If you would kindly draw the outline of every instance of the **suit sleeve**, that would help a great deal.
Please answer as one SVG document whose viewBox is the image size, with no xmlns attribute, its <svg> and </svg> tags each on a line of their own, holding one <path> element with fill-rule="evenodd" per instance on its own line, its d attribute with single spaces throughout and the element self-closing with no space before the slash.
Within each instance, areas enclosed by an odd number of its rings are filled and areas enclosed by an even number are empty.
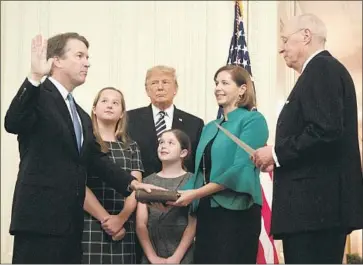
<svg viewBox="0 0 363 265">
<path fill-rule="evenodd" d="M 275 146 L 276 155 L 281 166 L 299 158 L 302 154 L 313 149 L 322 147 L 326 144 L 334 141 L 341 137 L 343 133 L 343 87 L 341 77 L 336 65 L 332 62 L 328 62 L 323 59 L 318 58 L 314 65 L 317 70 L 313 72 L 310 83 L 305 87 L 301 94 L 301 106 L 303 118 L 306 125 L 301 134 L 286 137 L 278 141 Z"/>
<path fill-rule="evenodd" d="M 255 179 L 259 177 L 259 170 L 255 166 L 250 158 L 249 154 L 238 146 L 234 158 L 233 165 L 227 169 L 221 174 L 218 176 L 211 176 L 211 182 L 217 183 L 237 192 L 244 193 L 253 194 L 255 186 Z M 239 136 L 236 136 L 254 149 L 260 148 L 266 144 L 268 137 L 268 127 L 265 118 L 258 112 L 251 112 L 251 117 L 242 125 L 243 127 Z"/>
<path fill-rule="evenodd" d="M 128 173 L 112 162 L 106 154 L 102 152 L 100 146 L 94 137 L 93 144 L 90 151 L 89 168 L 91 174 L 98 176 L 118 192 L 125 196 L 129 196 L 130 192 L 127 189 L 132 180 L 137 180 L 132 175 Z"/>
<path fill-rule="evenodd" d="M 37 120 L 37 115 L 38 102 L 40 91 L 40 86 L 34 86 L 27 78 L 23 83 L 15 96 L 12 101 L 6 113 L 5 118 L 4 126 L 6 131 L 10 133 L 17 134 L 27 132 L 33 128 Z"/>
</svg>

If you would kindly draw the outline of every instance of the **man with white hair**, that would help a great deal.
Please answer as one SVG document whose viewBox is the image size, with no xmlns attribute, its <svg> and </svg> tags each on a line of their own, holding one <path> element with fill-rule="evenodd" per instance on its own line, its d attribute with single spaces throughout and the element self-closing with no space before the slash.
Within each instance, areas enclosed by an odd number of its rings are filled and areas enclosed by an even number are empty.
<svg viewBox="0 0 363 265">
<path fill-rule="evenodd" d="M 285 259 L 285 263 L 342 263 L 346 237 L 351 231 L 363 228 L 363 182 L 359 150 L 357 118 L 357 104 L 354 83 L 346 68 L 325 49 L 327 31 L 323 22 L 311 13 L 291 18 L 281 32 L 281 46 L 279 52 L 284 58 L 288 67 L 294 69 L 300 75 L 285 104 L 278 118 L 274 146 L 266 146 L 255 151 L 253 159 L 257 167 L 264 171 L 274 170 L 274 175 L 271 231 L 275 239 L 282 239 Z"/>
</svg>

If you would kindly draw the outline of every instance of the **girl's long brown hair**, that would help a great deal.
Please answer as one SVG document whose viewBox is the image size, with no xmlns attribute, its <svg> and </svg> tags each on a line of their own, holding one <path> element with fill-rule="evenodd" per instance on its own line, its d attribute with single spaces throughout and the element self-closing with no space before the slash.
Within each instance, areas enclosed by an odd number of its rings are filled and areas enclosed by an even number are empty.
<svg viewBox="0 0 363 265">
<path fill-rule="evenodd" d="M 121 91 L 113 87 L 105 87 L 98 92 L 94 100 L 91 113 L 91 117 L 93 128 L 93 132 L 95 136 L 98 143 L 100 144 L 102 152 L 106 153 L 110 150 L 106 144 L 101 137 L 99 131 L 98 125 L 97 118 L 93 110 L 96 106 L 98 102 L 103 91 L 108 90 L 112 90 L 117 92 L 120 94 L 121 98 L 122 117 L 118 120 L 115 126 L 115 135 L 116 139 L 120 140 L 125 146 L 126 148 L 129 144 L 129 138 L 127 134 L 127 117 L 126 106 L 123 94 Z"/>
</svg>

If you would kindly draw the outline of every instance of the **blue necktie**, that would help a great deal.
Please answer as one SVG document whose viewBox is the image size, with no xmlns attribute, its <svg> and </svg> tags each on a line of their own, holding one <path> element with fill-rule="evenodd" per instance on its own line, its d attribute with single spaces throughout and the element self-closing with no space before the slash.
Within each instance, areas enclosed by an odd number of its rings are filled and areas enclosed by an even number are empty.
<svg viewBox="0 0 363 265">
<path fill-rule="evenodd" d="M 77 142 L 78 151 L 80 152 L 81 148 L 81 144 L 82 130 L 80 122 L 79 123 L 76 107 L 74 100 L 74 99 L 71 93 L 69 93 L 67 97 L 67 98 L 69 102 L 72 116 L 73 124 Z"/>
</svg>

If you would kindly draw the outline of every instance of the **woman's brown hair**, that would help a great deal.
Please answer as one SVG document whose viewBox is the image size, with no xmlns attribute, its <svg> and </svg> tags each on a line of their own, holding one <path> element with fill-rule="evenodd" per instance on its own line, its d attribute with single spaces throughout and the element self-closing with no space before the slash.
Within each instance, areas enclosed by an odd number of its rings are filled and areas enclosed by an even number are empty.
<svg viewBox="0 0 363 265">
<path fill-rule="evenodd" d="M 125 100 L 122 92 L 119 90 L 113 87 L 105 87 L 98 92 L 94 100 L 91 113 L 91 117 L 93 128 L 93 132 L 95 136 L 98 143 L 100 144 L 102 152 L 106 153 L 110 150 L 106 144 L 101 137 L 99 131 L 98 125 L 97 118 L 93 110 L 96 106 L 101 96 L 102 92 L 106 90 L 110 90 L 115 91 L 119 93 L 121 97 L 121 101 L 122 115 L 118 121 L 117 122 L 115 128 L 115 137 L 119 140 L 127 147 L 129 143 L 129 138 L 127 134 L 127 116 Z"/>
<path fill-rule="evenodd" d="M 227 65 L 218 69 L 214 76 L 214 80 L 216 81 L 216 79 L 219 73 L 225 71 L 229 72 L 231 76 L 231 78 L 236 84 L 238 86 L 246 85 L 247 88 L 245 93 L 241 96 L 237 102 L 237 106 L 240 107 L 238 108 L 243 107 L 249 110 L 254 109 L 252 108 L 256 107 L 256 101 L 254 87 L 250 75 L 247 70 L 240 66 L 234 65 Z"/>
</svg>

